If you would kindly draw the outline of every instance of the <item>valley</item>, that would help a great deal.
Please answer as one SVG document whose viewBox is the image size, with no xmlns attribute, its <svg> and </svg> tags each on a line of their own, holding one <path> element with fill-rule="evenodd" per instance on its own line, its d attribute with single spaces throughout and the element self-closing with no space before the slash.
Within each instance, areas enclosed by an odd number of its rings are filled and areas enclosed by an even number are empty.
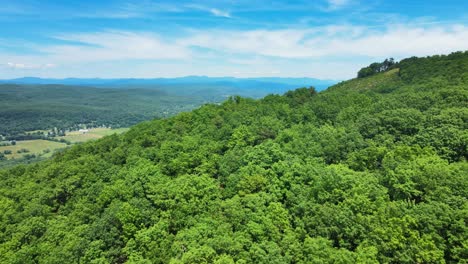
<svg viewBox="0 0 468 264">
<path fill-rule="evenodd" d="M 18 146 L 2 146 L 0 150 L 13 152 L 2 156 L 0 167 L 4 167 L 24 163 L 30 163 L 51 157 L 55 151 L 65 148 L 67 145 L 85 142 L 91 139 L 97 139 L 109 134 L 124 132 L 128 127 L 144 121 L 171 117 L 181 112 L 188 112 L 204 104 L 214 103 L 219 104 L 231 96 L 238 95 L 255 98 L 260 98 L 268 94 L 283 93 L 296 85 L 312 82 L 317 82 L 322 88 L 335 82 L 303 78 L 271 78 L 249 79 L 195 77 L 169 79 L 98 79 L 50 79 L 28 78 L 0 81 L 0 141 L 2 145 L 16 140 Z M 21 144 L 27 151 L 17 153 Z M 91 131 L 84 133 L 79 131 L 84 129 Z"/>
</svg>

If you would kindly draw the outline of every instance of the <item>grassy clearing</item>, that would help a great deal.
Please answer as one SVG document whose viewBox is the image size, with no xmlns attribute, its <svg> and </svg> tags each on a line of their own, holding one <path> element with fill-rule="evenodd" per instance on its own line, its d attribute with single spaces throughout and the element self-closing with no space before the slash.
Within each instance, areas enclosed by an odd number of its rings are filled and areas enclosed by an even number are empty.
<svg viewBox="0 0 468 264">
<path fill-rule="evenodd" d="M 399 75 L 399 68 L 393 69 L 386 72 L 373 75 L 368 77 L 362 78 L 357 78 L 344 82 L 340 83 L 329 89 L 329 90 L 338 89 L 361 90 L 361 91 L 375 89 L 385 89 L 390 87 L 394 87 L 398 86 L 401 82 Z"/>
<path fill-rule="evenodd" d="M 56 150 L 61 149 L 67 147 L 67 144 L 59 142 L 45 140 L 39 139 L 41 140 L 35 140 L 17 141 L 16 145 L 6 146 L 0 146 L 0 152 L 2 153 L 7 150 L 11 151 L 11 154 L 7 154 L 5 155 L 7 159 L 16 159 L 21 158 L 28 154 L 30 155 L 32 154 L 46 158 L 51 157 Z M 96 129 L 91 129 L 86 133 L 75 131 L 67 132 L 66 136 L 60 137 L 56 137 L 56 139 L 64 139 L 72 143 L 77 143 L 84 142 L 101 138 L 105 136 L 117 133 L 118 134 L 122 133 L 128 130 L 128 128 L 111 129 L 109 128 L 94 128 Z M 27 151 L 29 152 L 17 153 L 23 149 L 29 150 Z"/>
<path fill-rule="evenodd" d="M 17 141 L 16 145 L 6 146 L 0 146 L 0 152 L 4 152 L 5 150 L 9 150 L 13 153 L 5 155 L 8 159 L 15 159 L 20 158 L 27 154 L 35 154 L 36 156 L 41 155 L 44 157 L 50 157 L 55 150 L 67 147 L 65 143 L 56 142 L 44 140 L 27 140 L 25 141 Z M 18 151 L 26 148 L 30 152 L 24 153 L 18 153 Z M 48 149 L 49 153 L 45 153 Z"/>
<path fill-rule="evenodd" d="M 128 128 L 111 129 L 109 128 L 96 128 L 92 129 L 89 129 L 89 131 L 85 133 L 77 131 L 73 131 L 69 132 L 66 133 L 66 136 L 60 137 L 57 138 L 60 139 L 64 139 L 71 142 L 71 143 L 86 142 L 86 141 L 98 139 L 108 135 L 115 134 L 119 134 L 124 132 L 128 130 Z"/>
</svg>

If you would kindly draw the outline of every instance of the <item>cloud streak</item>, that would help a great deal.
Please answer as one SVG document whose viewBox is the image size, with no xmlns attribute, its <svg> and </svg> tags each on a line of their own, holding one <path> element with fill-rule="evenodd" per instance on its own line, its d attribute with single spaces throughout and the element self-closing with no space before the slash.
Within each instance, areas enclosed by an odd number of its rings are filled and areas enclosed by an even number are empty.
<svg viewBox="0 0 468 264">
<path fill-rule="evenodd" d="M 40 69 L 44 69 L 56 67 L 56 65 L 51 63 L 41 64 L 32 64 L 18 63 L 8 62 L 4 65 L 7 67 L 12 69 L 27 70 Z"/>
<path fill-rule="evenodd" d="M 141 32 L 137 33 L 125 31 L 107 31 L 103 32 L 80 34 L 69 34 L 56 36 L 57 39 L 72 43 L 60 45 L 46 46 L 40 49 L 40 51 L 49 54 L 53 58 L 63 61 L 92 61 L 115 60 L 134 60 L 143 59 L 148 60 L 171 59 L 186 59 L 190 57 L 190 50 L 186 47 L 181 46 L 174 43 L 172 41 L 164 40 L 156 34 L 145 32 Z M 71 44 L 77 42 L 81 44 Z"/>
<path fill-rule="evenodd" d="M 214 16 L 220 17 L 231 18 L 231 16 L 229 12 L 220 10 L 215 8 L 213 8 L 209 10 Z"/>
<path fill-rule="evenodd" d="M 280 72 L 285 76 L 291 76 L 312 62 L 314 63 L 307 76 L 334 78 L 350 77 L 363 65 L 358 61 L 369 61 L 392 57 L 399 59 L 411 56 L 422 56 L 447 53 L 468 49 L 468 27 L 458 24 L 412 25 L 394 24 L 382 27 L 372 28 L 354 25 L 333 25 L 321 27 L 275 30 L 191 30 L 177 36 L 165 37 L 149 32 L 137 32 L 112 30 L 89 33 L 65 34 L 54 36 L 61 44 L 34 46 L 37 53 L 33 55 L 11 55 L 0 52 L 0 61 L 10 62 L 5 66 L 11 69 L 46 69 L 58 64 L 63 68 L 78 68 L 86 65 L 104 63 L 124 65 L 136 65 L 142 61 L 151 62 L 154 67 L 163 67 L 162 72 L 166 69 L 189 74 L 206 70 L 205 74 L 218 72 L 222 65 L 231 72 L 239 72 L 236 67 L 247 67 L 250 72 Z M 328 75 L 317 67 L 317 63 L 328 65 L 334 60 L 342 60 L 346 65 L 348 71 L 337 70 Z M 149 64 L 141 62 L 141 67 Z"/>
</svg>

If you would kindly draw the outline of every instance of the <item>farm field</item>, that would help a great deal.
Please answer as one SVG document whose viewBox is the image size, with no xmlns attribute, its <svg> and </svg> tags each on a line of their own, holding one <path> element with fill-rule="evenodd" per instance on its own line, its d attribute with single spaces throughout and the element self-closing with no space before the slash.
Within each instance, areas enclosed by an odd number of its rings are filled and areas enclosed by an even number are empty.
<svg viewBox="0 0 468 264">
<path fill-rule="evenodd" d="M 67 147 L 68 146 L 64 143 L 45 140 L 39 139 L 41 140 L 36 140 L 16 141 L 16 145 L 4 146 L 0 146 L 0 151 L 2 154 L 5 150 L 9 150 L 13 153 L 4 156 L 8 159 L 15 159 L 20 158 L 27 154 L 33 154 L 37 156 L 42 154 L 42 157 L 50 157 L 55 150 Z M 29 150 L 29 152 L 21 153 L 17 152 L 23 149 Z"/>
<path fill-rule="evenodd" d="M 89 129 L 88 132 L 82 133 L 84 132 L 76 131 L 66 132 L 66 136 L 56 137 L 59 139 L 63 139 L 72 143 L 86 142 L 86 141 L 98 139 L 108 135 L 115 134 L 119 134 L 124 132 L 128 130 L 128 128 L 120 128 L 116 129 L 104 128 L 96 128 L 92 129 Z"/>
<path fill-rule="evenodd" d="M 16 145 L 4 146 L 0 146 L 0 153 L 4 153 L 4 151 L 11 151 L 11 154 L 5 154 L 5 157 L 9 160 L 22 158 L 26 155 L 34 155 L 37 157 L 47 158 L 51 157 L 54 152 L 59 149 L 66 148 L 67 144 L 63 142 L 59 142 L 40 139 L 32 140 L 16 141 Z M 106 128 L 97 128 L 93 129 L 89 129 L 86 133 L 75 131 L 67 132 L 65 136 L 59 137 L 55 137 L 55 139 L 63 139 L 73 144 L 80 143 L 101 138 L 108 135 L 115 134 L 119 134 L 124 132 L 128 130 L 128 128 L 120 128 L 116 129 Z M 20 150 L 28 150 L 25 152 Z"/>
</svg>

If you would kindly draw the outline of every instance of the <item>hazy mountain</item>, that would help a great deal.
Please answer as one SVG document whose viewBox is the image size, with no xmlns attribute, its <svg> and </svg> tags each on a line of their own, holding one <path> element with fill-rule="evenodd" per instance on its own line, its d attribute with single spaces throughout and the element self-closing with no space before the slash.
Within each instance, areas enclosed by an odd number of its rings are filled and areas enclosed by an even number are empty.
<svg viewBox="0 0 468 264">
<path fill-rule="evenodd" d="M 314 86 L 318 90 L 323 90 L 339 81 L 333 80 L 324 80 L 312 78 L 289 78 L 273 77 L 251 78 L 219 77 L 195 76 L 188 76 L 176 78 L 160 78 L 144 79 L 134 78 L 112 79 L 90 78 L 75 78 L 55 79 L 31 77 L 27 77 L 7 80 L 0 80 L 0 83 L 31 84 L 52 84 L 75 85 L 82 85 L 100 87 L 129 88 L 136 87 L 143 88 L 149 88 L 153 87 L 160 88 L 163 86 L 167 88 L 172 88 L 169 86 L 176 85 L 178 86 L 183 85 L 188 87 L 201 86 L 235 88 L 270 91 L 270 93 L 281 93 L 294 88 Z"/>
</svg>

